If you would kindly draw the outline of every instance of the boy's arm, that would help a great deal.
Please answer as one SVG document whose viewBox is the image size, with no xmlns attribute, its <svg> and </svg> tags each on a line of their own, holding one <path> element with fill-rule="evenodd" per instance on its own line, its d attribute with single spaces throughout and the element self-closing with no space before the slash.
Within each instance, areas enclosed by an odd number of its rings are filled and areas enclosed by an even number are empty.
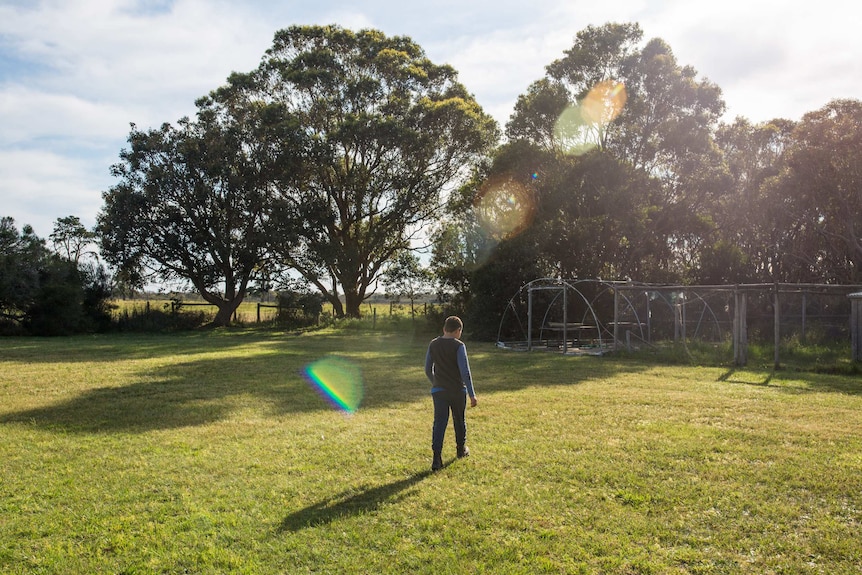
<svg viewBox="0 0 862 575">
<path fill-rule="evenodd" d="M 426 352 L 425 365 L 425 372 L 426 376 L 431 383 L 434 384 L 433 371 L 433 362 L 430 351 L 430 346 Z"/>
<path fill-rule="evenodd" d="M 468 395 L 472 399 L 471 403 L 475 406 L 475 395 L 470 368 L 465 345 L 458 346 L 457 355 L 457 360 L 461 375 L 462 380 L 466 387 Z"/>
</svg>

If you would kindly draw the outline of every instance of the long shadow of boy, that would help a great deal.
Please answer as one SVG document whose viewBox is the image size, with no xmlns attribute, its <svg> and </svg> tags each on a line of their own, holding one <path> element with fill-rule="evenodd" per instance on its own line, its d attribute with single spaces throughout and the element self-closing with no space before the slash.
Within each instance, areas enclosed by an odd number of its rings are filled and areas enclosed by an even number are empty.
<svg viewBox="0 0 862 575">
<path fill-rule="evenodd" d="M 379 486 L 358 491 L 349 490 L 337 495 L 314 504 L 290 514 L 284 518 L 278 530 L 279 532 L 298 531 L 305 528 L 328 524 L 337 519 L 376 510 L 385 502 L 398 501 L 404 497 L 398 495 L 432 474 L 431 469 L 411 475 L 404 479 Z"/>
</svg>

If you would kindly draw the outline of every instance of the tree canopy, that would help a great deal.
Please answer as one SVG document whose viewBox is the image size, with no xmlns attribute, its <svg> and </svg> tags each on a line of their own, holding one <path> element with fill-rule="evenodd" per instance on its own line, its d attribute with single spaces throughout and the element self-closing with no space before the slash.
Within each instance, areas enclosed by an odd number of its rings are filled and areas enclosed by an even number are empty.
<svg viewBox="0 0 862 575">
<path fill-rule="evenodd" d="M 81 264 L 75 250 L 66 254 L 51 251 L 44 240 L 36 236 L 31 226 L 25 225 L 19 234 L 12 217 L 2 217 L 0 221 L 0 333 L 28 333 L 34 335 L 53 336 L 92 331 L 103 328 L 109 319 L 107 300 L 110 294 L 107 275 L 102 267 L 95 263 Z M 71 238 L 73 229 L 87 238 L 91 235 L 74 216 L 58 219 L 55 225 L 55 237 L 65 237 L 73 245 L 79 244 Z"/>
<path fill-rule="evenodd" d="M 271 272 L 276 265 L 285 273 L 297 272 L 321 291 L 340 315 L 359 316 L 361 304 L 396 255 L 408 249 L 427 223 L 439 215 L 442 197 L 497 140 L 497 126 L 459 82 L 451 66 L 432 64 L 414 41 L 369 30 L 354 32 L 333 26 L 296 26 L 279 31 L 257 70 L 231 76 L 227 84 L 199 101 L 197 118 L 150 130 L 133 129 L 114 173 L 121 181 L 105 194 L 105 207 L 98 218 L 103 251 L 110 262 L 140 281 L 146 269 L 162 280 L 180 278 L 190 281 L 206 300 L 219 306 L 216 324 L 224 324 L 243 298 L 254 275 Z"/>
<path fill-rule="evenodd" d="M 120 182 L 104 194 L 105 204 L 97 220 L 105 259 L 122 270 L 129 270 L 139 284 L 148 275 L 163 280 L 181 279 L 190 282 L 206 301 L 219 307 L 213 324 L 226 325 L 246 294 L 251 280 L 266 267 L 274 245 L 290 242 L 293 226 L 290 213 L 278 196 L 278 186 L 295 178 L 305 152 L 305 135 L 282 105 L 243 101 L 242 94 L 225 88 L 217 97 L 200 99 L 196 121 L 181 119 L 176 127 L 166 123 L 159 128 L 142 131 L 133 126 L 128 149 L 121 151 L 121 161 L 112 168 Z"/>
<path fill-rule="evenodd" d="M 280 189 L 282 196 L 298 214 L 300 242 L 284 245 L 278 252 L 285 263 L 315 285 L 341 315 L 359 316 L 361 302 L 370 294 L 389 262 L 411 245 L 427 224 L 440 215 L 442 198 L 497 141 L 496 123 L 457 80 L 457 74 L 450 66 L 433 64 L 418 45 L 407 37 L 388 37 L 375 29 L 354 32 L 333 26 L 294 27 L 278 32 L 259 69 L 248 75 L 232 77 L 231 85 L 245 89 L 251 99 L 280 104 L 293 114 L 313 143 L 315 160 L 305 167 L 301 187 Z M 338 293 L 344 296 L 344 309 Z"/>
<path fill-rule="evenodd" d="M 326 298 L 338 315 L 355 316 L 381 280 L 419 271 L 408 252 L 421 239 L 433 241 L 431 261 L 441 296 L 474 324 L 493 320 L 520 285 L 539 276 L 633 278 L 640 281 L 681 283 L 857 281 L 862 260 L 862 197 L 859 193 L 862 103 L 839 99 L 795 122 L 781 118 L 754 125 L 743 117 L 725 124 L 721 89 L 678 58 L 661 38 L 645 40 L 638 24 L 611 24 L 583 29 L 564 53 L 518 98 L 500 145 L 497 127 L 448 65 L 434 64 L 413 40 L 372 30 L 351 31 L 335 26 L 296 26 L 278 31 L 256 70 L 231 75 L 226 84 L 198 101 L 197 117 L 147 130 L 133 129 L 114 172 L 120 181 L 107 192 L 98 225 L 104 256 L 126 279 L 142 282 L 148 272 L 161 279 L 184 278 L 220 309 L 218 322 L 226 322 L 255 279 L 300 277 Z"/>
<path fill-rule="evenodd" d="M 812 269 L 831 269 L 840 273 L 823 278 L 829 281 L 859 281 L 862 264 L 862 102 L 851 100 L 834 100 L 819 110 L 806 114 L 796 127 L 786 158 L 786 167 L 776 184 L 777 191 L 785 197 L 793 198 L 793 222 L 805 239 L 797 252 Z"/>
</svg>

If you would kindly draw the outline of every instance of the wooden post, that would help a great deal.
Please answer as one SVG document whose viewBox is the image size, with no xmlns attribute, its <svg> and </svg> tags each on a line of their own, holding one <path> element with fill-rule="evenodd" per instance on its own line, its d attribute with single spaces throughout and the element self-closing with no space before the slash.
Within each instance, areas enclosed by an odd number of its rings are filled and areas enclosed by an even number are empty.
<svg viewBox="0 0 862 575">
<path fill-rule="evenodd" d="M 802 297 L 801 325 L 801 343 L 804 345 L 806 342 L 806 319 L 807 297 L 807 293 L 803 292 Z"/>
<path fill-rule="evenodd" d="M 527 346 L 527 350 L 532 351 L 532 288 L 528 288 L 528 315 Z"/>
<path fill-rule="evenodd" d="M 740 294 L 738 293 L 738 289 L 734 289 L 733 295 L 734 297 L 734 310 L 732 324 L 732 341 L 734 365 L 740 365 L 739 360 L 739 320 Z"/>
<path fill-rule="evenodd" d="M 261 321 L 261 304 L 259 301 L 257 304 L 257 323 L 260 323 Z"/>
<path fill-rule="evenodd" d="M 775 283 L 774 292 L 774 369 L 778 369 L 780 366 L 779 357 L 780 335 L 780 307 L 778 285 Z"/>
<path fill-rule="evenodd" d="M 735 289 L 734 293 L 735 305 L 733 325 L 733 336 L 734 362 L 736 366 L 745 366 L 747 362 L 747 307 L 746 294 Z"/>
<path fill-rule="evenodd" d="M 681 295 L 682 302 L 679 304 L 680 312 L 680 317 L 681 337 L 683 345 L 685 345 L 687 340 L 686 327 L 686 312 L 687 296 L 687 292 L 683 291 Z"/>
<path fill-rule="evenodd" d="M 651 344 L 651 319 L 650 296 L 650 292 L 645 292 L 646 302 L 646 315 L 647 337 L 647 342 Z"/>
<path fill-rule="evenodd" d="M 566 354 L 568 350 L 568 328 L 567 305 L 567 290 L 565 284 L 563 284 L 563 348 L 563 353 Z"/>
<path fill-rule="evenodd" d="M 614 341 L 613 348 L 615 352 L 618 348 L 620 340 L 619 333 L 619 327 L 620 323 L 619 318 L 619 289 L 614 285 L 614 326 L 613 335 Z"/>
<path fill-rule="evenodd" d="M 738 366 L 743 365 L 740 358 L 740 312 L 741 298 L 738 290 L 734 290 L 734 310 L 732 330 L 734 364 Z"/>
<path fill-rule="evenodd" d="M 741 365 L 747 365 L 747 293 L 741 293 L 741 304 L 740 327 L 739 325 L 740 333 L 741 355 Z"/>
<path fill-rule="evenodd" d="M 850 320 L 852 357 L 854 361 L 862 361 L 862 291 L 847 295 L 851 300 L 851 315 Z"/>
</svg>

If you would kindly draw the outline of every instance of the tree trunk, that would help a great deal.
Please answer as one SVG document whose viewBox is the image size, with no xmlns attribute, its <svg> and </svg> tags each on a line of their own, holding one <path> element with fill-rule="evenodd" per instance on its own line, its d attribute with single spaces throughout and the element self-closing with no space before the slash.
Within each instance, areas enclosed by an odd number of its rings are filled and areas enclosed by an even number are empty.
<svg viewBox="0 0 862 575">
<path fill-rule="evenodd" d="M 231 300 L 224 300 L 217 303 L 218 311 L 211 324 L 216 327 L 224 327 L 229 326 L 234 313 L 242 301 L 242 298 Z"/>
<path fill-rule="evenodd" d="M 345 316 L 344 308 L 340 299 L 335 295 L 330 298 L 329 300 L 333 307 L 335 317 L 340 318 Z"/>
<path fill-rule="evenodd" d="M 345 312 L 347 317 L 354 318 L 361 318 L 361 305 L 364 298 L 354 291 L 349 291 L 345 290 Z"/>
</svg>

